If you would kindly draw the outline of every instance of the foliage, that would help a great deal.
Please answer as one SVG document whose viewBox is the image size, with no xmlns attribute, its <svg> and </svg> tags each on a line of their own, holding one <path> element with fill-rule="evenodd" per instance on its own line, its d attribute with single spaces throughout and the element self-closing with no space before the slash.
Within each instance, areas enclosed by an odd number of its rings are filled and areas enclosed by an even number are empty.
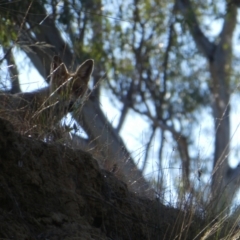
<svg viewBox="0 0 240 240">
<path fill-rule="evenodd" d="M 170 160 L 177 166 L 181 165 L 181 184 L 177 185 L 177 191 L 187 195 L 191 192 L 199 192 L 198 188 L 190 176 L 192 172 L 197 171 L 199 167 L 193 164 L 194 159 L 198 159 L 198 151 L 190 151 L 198 146 L 195 130 L 201 123 L 200 112 L 204 109 L 212 108 L 212 118 L 216 123 L 214 128 L 216 143 L 214 147 L 214 156 L 210 156 L 214 167 L 218 164 L 225 148 L 230 140 L 229 134 L 217 135 L 217 125 L 227 132 L 230 127 L 228 123 L 219 122 L 227 111 L 230 97 L 230 87 L 234 78 L 234 74 L 230 72 L 232 51 L 231 45 L 232 33 L 235 27 L 234 18 L 236 14 L 231 7 L 234 3 L 226 0 L 226 6 L 220 1 L 158 1 L 152 0 L 106 1 L 78 1 L 74 0 L 64 1 L 48 0 L 38 1 L 10 1 L 4 5 L 0 5 L 1 16 L 0 23 L 0 39 L 3 46 L 19 46 L 23 51 L 27 52 L 23 45 L 23 41 L 34 45 L 34 51 L 40 50 L 48 55 L 53 54 L 35 44 L 46 40 L 46 44 L 53 45 L 54 40 L 47 38 L 42 25 L 48 21 L 54 20 L 54 27 L 65 41 L 67 46 L 61 46 L 62 54 L 66 56 L 65 47 L 69 49 L 74 56 L 71 63 L 92 58 L 96 61 L 96 69 L 94 73 L 94 81 L 95 85 L 99 80 L 106 79 L 101 84 L 101 88 L 109 88 L 117 99 L 122 103 L 121 116 L 116 130 L 118 134 L 131 110 L 145 118 L 149 125 L 149 132 L 146 146 L 142 171 L 146 170 L 147 163 L 150 159 L 151 146 L 157 138 L 159 145 L 157 159 L 159 166 L 163 166 L 166 154 L 169 150 L 169 146 L 177 149 Z M 213 28 L 208 26 L 211 21 L 219 24 L 223 23 L 219 34 L 212 34 Z M 228 166 L 226 163 L 220 173 L 215 175 L 227 177 Z M 222 79 L 215 74 L 217 69 L 222 69 Z M 162 176 L 160 186 L 164 186 L 164 177 Z M 224 100 L 220 92 L 228 96 Z M 221 100 L 225 107 L 221 109 Z M 226 155 L 230 153 L 227 148 Z M 225 119 L 229 120 L 229 114 Z M 219 93 L 220 99 L 216 98 Z"/>
</svg>

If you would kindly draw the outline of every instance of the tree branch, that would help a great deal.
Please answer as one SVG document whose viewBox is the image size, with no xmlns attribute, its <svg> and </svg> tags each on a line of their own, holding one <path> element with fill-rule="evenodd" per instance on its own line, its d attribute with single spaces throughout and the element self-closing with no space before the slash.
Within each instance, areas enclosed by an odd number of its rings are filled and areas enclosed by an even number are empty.
<svg viewBox="0 0 240 240">
<path fill-rule="evenodd" d="M 199 50 L 207 59 L 211 59 L 213 52 L 215 48 L 215 44 L 210 42 L 206 36 L 205 36 L 200 28 L 199 23 L 194 12 L 192 8 L 192 6 L 189 0 L 176 0 L 175 5 L 175 9 L 176 11 L 180 11 L 187 23 L 190 31 L 195 42 Z"/>
</svg>

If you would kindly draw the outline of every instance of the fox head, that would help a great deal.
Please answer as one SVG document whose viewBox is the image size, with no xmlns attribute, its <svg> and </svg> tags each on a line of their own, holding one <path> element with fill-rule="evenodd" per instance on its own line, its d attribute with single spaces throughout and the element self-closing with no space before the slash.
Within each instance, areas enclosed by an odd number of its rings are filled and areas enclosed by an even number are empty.
<svg viewBox="0 0 240 240">
<path fill-rule="evenodd" d="M 88 83 L 90 79 L 94 66 L 94 61 L 91 59 L 87 60 L 79 66 L 75 72 L 73 73 L 68 72 L 68 70 L 66 66 L 58 56 L 54 56 L 52 61 L 51 68 L 50 90 L 51 94 L 56 94 L 58 98 L 66 100 L 69 100 L 69 102 L 73 102 L 80 98 L 84 97 L 84 95 L 86 92 L 88 87 Z"/>
</svg>

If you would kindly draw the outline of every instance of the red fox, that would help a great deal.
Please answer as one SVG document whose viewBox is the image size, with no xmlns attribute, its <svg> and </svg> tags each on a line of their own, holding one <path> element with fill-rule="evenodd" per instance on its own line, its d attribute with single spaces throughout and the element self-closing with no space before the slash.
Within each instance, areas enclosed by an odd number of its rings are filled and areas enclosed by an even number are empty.
<svg viewBox="0 0 240 240">
<path fill-rule="evenodd" d="M 88 88 L 88 83 L 94 67 L 94 61 L 90 59 L 81 64 L 74 73 L 69 73 L 66 66 L 58 56 L 54 56 L 52 61 L 49 86 L 32 92 L 26 92 L 14 94 L 10 94 L 0 93 L 0 117 L 6 119 L 12 123 L 18 132 L 30 135 L 35 134 L 39 135 L 46 134 L 46 132 L 52 131 L 57 124 L 70 110 L 76 101 L 83 98 Z"/>
</svg>

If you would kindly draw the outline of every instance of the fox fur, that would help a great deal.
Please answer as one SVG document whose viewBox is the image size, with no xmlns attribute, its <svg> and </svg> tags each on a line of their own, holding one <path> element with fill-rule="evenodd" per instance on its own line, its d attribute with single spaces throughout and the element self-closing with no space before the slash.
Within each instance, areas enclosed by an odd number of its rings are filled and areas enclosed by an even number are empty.
<svg viewBox="0 0 240 240">
<path fill-rule="evenodd" d="M 30 135 L 34 134 L 41 135 L 53 130 L 56 125 L 69 111 L 76 101 L 83 98 L 88 88 L 88 83 L 94 67 L 94 61 L 90 59 L 86 61 L 78 67 L 74 73 L 70 73 L 65 65 L 58 56 L 54 56 L 51 64 L 50 81 L 49 86 L 32 92 L 23 92 L 15 94 L 0 93 L 0 117 L 10 121 L 14 126 L 18 132 Z"/>
</svg>

